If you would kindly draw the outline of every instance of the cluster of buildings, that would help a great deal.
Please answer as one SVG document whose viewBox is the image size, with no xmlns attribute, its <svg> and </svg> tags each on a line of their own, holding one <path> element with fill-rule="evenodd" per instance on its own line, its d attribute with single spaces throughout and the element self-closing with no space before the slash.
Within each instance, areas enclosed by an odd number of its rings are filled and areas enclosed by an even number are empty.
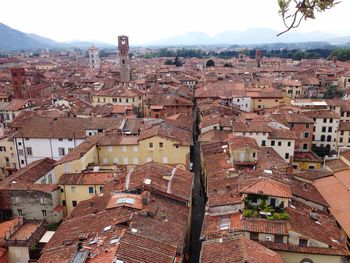
<svg viewBox="0 0 350 263">
<path fill-rule="evenodd" d="M 118 41 L 118 56 L 101 58 L 95 45 L 86 51 L 46 51 L 37 56 L 21 56 L 0 60 L 0 262 L 109 262 L 118 263 L 141 262 L 223 262 L 298 262 L 348 262 L 350 243 L 350 128 L 350 63 L 336 61 L 314 60 L 296 61 L 264 57 L 258 49 L 255 60 L 242 55 L 228 60 L 213 58 L 215 67 L 206 68 L 206 59 L 183 59 L 183 67 L 163 64 L 168 58 L 145 59 L 130 56 L 128 36 L 119 36 Z M 343 98 L 325 99 L 324 94 L 334 85 L 344 93 Z M 193 244 L 201 245 L 201 250 L 195 256 Z M 206 202 L 202 212 L 199 202 Z"/>
</svg>

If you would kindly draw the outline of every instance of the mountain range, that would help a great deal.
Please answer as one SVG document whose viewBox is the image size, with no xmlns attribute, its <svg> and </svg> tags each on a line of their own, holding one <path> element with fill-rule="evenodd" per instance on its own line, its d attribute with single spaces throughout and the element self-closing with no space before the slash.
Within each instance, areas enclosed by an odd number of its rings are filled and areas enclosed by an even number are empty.
<svg viewBox="0 0 350 263">
<path fill-rule="evenodd" d="M 321 31 L 307 32 L 309 33 L 291 31 L 282 35 L 277 38 L 278 31 L 267 28 L 254 28 L 241 31 L 227 31 L 219 33 L 213 36 L 209 36 L 208 34 L 201 32 L 188 32 L 182 35 L 166 38 L 144 44 L 147 46 L 180 46 L 203 45 L 214 45 L 218 44 L 227 45 L 234 45 L 232 44 L 241 45 L 267 44 L 278 43 L 288 43 L 319 42 L 327 42 L 331 44 L 344 44 L 350 42 L 350 36 L 342 37 L 338 37 L 337 35 Z"/>
<path fill-rule="evenodd" d="M 66 48 L 77 47 L 86 48 L 90 47 L 94 44 L 99 47 L 103 48 L 104 47 L 110 48 L 116 46 L 104 43 L 84 41 L 59 42 L 34 34 L 21 32 L 21 31 L 14 29 L 0 22 L 0 50 L 22 50 L 44 48 Z"/>
<path fill-rule="evenodd" d="M 254 28 L 243 31 L 227 31 L 211 36 L 202 32 L 188 32 L 184 34 L 162 39 L 147 43 L 140 44 L 137 46 L 197 46 L 220 45 L 250 45 L 282 43 L 298 43 L 315 42 L 312 46 L 325 47 L 330 44 L 339 45 L 350 44 L 350 36 L 341 37 L 327 32 L 317 31 L 306 33 L 291 31 L 278 37 L 275 36 L 280 32 L 267 28 Z M 27 49 L 50 48 L 70 48 L 75 47 L 86 48 L 90 47 L 93 43 L 88 41 L 82 41 L 58 42 L 35 34 L 25 33 L 12 28 L 0 22 L 0 50 L 20 50 Z M 98 42 L 93 42 L 97 47 L 104 48 L 115 48 L 115 45 Z"/>
</svg>

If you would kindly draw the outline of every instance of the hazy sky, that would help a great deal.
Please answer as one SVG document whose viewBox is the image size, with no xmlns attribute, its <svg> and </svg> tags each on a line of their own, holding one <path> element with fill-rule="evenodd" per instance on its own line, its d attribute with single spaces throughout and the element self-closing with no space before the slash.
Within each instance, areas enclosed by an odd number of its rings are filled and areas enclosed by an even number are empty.
<svg viewBox="0 0 350 263">
<path fill-rule="evenodd" d="M 189 31 L 196 31 L 205 32 L 211 35 L 228 30 L 242 30 L 255 27 L 267 27 L 279 30 L 283 30 L 282 22 L 278 12 L 277 0 L 164 0 L 74 0 L 0 0 L 0 21 L 16 29 L 29 33 L 35 33 L 58 41 L 81 40 L 89 40 L 116 43 L 117 35 L 124 34 L 129 36 L 132 44 L 145 43 L 167 37 L 182 34 Z M 316 20 L 309 20 L 303 23 L 298 30 L 303 32 L 316 31 L 325 31 L 340 35 L 350 35 L 350 0 L 343 0 L 338 6 L 324 13 L 319 13 Z"/>
</svg>

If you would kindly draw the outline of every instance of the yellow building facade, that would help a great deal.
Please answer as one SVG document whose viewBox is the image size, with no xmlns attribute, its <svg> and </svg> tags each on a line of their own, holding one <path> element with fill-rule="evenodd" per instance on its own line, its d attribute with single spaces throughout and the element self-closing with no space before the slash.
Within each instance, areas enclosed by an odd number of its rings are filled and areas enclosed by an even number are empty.
<svg viewBox="0 0 350 263">
<path fill-rule="evenodd" d="M 2 179 L 7 176 L 11 174 L 11 172 L 16 170 L 18 169 L 17 156 L 14 143 L 12 140 L 10 140 L 8 136 L 7 136 L 0 138 L 0 179 Z"/>
<path fill-rule="evenodd" d="M 139 144 L 110 145 L 98 145 L 99 164 L 102 165 L 114 165 L 113 164 L 133 166 L 137 165 L 141 165 L 151 161 L 154 161 L 167 164 L 181 164 L 187 167 L 189 167 L 190 146 L 185 145 L 181 145 L 176 141 L 158 136 L 154 136 L 137 142 Z"/>
</svg>

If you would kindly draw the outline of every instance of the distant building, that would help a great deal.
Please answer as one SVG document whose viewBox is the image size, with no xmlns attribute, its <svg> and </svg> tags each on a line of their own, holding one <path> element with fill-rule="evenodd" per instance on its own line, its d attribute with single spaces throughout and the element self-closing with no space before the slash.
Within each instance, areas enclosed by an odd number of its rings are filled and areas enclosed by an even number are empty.
<svg viewBox="0 0 350 263">
<path fill-rule="evenodd" d="M 98 69 L 100 68 L 99 53 L 99 49 L 97 49 L 94 45 L 88 50 L 89 56 L 89 62 L 90 68 L 94 69 Z"/>
<path fill-rule="evenodd" d="M 26 97 L 26 84 L 25 69 L 23 68 L 12 68 L 10 69 L 11 73 L 12 83 L 12 87 L 14 94 L 15 98 L 17 98 L 21 99 Z"/>
<path fill-rule="evenodd" d="M 120 68 L 120 82 L 125 83 L 131 82 L 130 81 L 130 75 L 129 56 L 129 46 L 128 37 L 123 35 L 124 36 L 118 36 L 118 48 L 119 52 Z"/>
</svg>

